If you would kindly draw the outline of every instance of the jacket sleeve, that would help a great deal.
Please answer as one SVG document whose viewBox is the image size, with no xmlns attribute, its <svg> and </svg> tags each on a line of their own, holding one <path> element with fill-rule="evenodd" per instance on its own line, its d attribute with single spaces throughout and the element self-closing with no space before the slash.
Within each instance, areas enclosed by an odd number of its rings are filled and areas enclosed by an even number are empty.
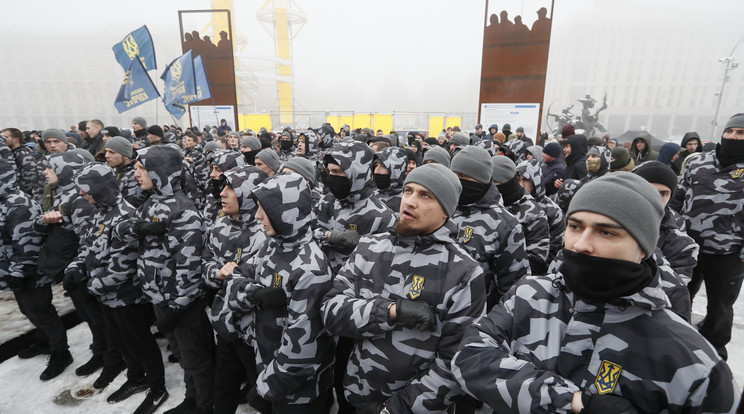
<svg viewBox="0 0 744 414">
<path fill-rule="evenodd" d="M 109 261 L 103 274 L 99 277 L 92 277 L 88 282 L 88 288 L 91 293 L 97 296 L 103 296 L 109 293 L 116 291 L 118 287 L 135 277 L 137 273 L 138 243 L 135 241 L 125 241 L 115 236 L 113 231 L 109 233 Z"/>
<path fill-rule="evenodd" d="M 254 299 L 254 295 L 255 291 L 264 286 L 255 280 L 256 271 L 253 259 L 242 263 L 235 269 L 232 275 L 229 275 L 224 281 L 226 302 L 226 306 L 230 311 L 240 313 L 253 310 L 255 308 Z"/>
<path fill-rule="evenodd" d="M 217 276 L 221 268 L 227 263 L 215 249 L 214 247 L 213 238 L 217 237 L 214 227 L 207 232 L 207 240 L 202 252 L 203 278 L 204 281 L 207 286 L 213 289 L 220 289 L 223 285 L 224 281 L 218 278 Z"/>
<path fill-rule="evenodd" d="M 297 281 L 290 293 L 286 325 L 282 333 L 281 345 L 275 354 L 274 358 L 260 374 L 256 385 L 258 394 L 270 401 L 277 401 L 283 399 L 316 380 L 318 373 L 324 366 L 328 368 L 333 357 L 333 339 L 324 330 L 320 309 L 322 299 L 331 287 L 331 276 L 329 270 L 323 272 L 305 272 Z"/>
<path fill-rule="evenodd" d="M 544 212 L 535 202 L 530 203 L 530 210 L 527 215 L 528 219 L 526 223 L 522 223 L 524 230 L 528 258 L 532 269 L 536 271 L 540 270 L 540 273 L 544 273 L 547 268 L 547 263 L 550 245 L 550 232 L 547 217 Z"/>
<path fill-rule="evenodd" d="M 690 186 L 691 182 L 691 178 L 689 165 L 688 165 L 673 195 L 671 199 L 668 204 L 668 207 L 672 210 L 678 213 L 683 214 L 683 207 L 687 191 Z"/>
<path fill-rule="evenodd" d="M 503 296 L 521 277 L 531 274 L 524 232 L 521 225 L 517 225 L 507 231 L 508 237 L 500 241 L 492 266 L 497 279 L 497 287 L 498 297 Z"/>
<path fill-rule="evenodd" d="M 16 163 L 19 171 L 18 177 L 19 181 L 19 186 L 22 191 L 28 194 L 32 194 L 35 189 L 36 191 L 39 180 L 39 167 L 37 166 L 38 162 L 30 151 L 23 151 L 21 154 Z"/>
<path fill-rule="evenodd" d="M 351 257 L 333 280 L 333 287 L 324 298 L 321 310 L 326 329 L 333 334 L 357 339 L 377 337 L 394 328 L 388 321 L 389 309 L 395 302 L 391 300 L 379 297 L 370 299 L 358 297 L 356 293 L 357 283 L 361 283 L 360 279 L 367 276 L 365 272 L 356 265 L 356 260 L 366 261 L 354 252 Z"/>
<path fill-rule="evenodd" d="M 24 278 L 33 276 L 42 242 L 41 237 L 38 232 L 34 229 L 34 217 L 41 212 L 37 205 L 33 206 L 37 208 L 16 207 L 5 217 L 6 225 L 10 238 L 10 244 L 12 248 L 12 253 L 8 269 L 10 277 Z"/>
<path fill-rule="evenodd" d="M 493 308 L 489 314 L 478 322 L 467 327 L 457 352 L 453 359 L 452 368 L 455 377 L 466 392 L 486 403 L 497 412 L 544 413 L 566 413 L 570 411 L 573 394 L 580 389 L 571 381 L 553 372 L 540 368 L 519 355 L 512 347 L 516 338 L 512 337 L 513 327 L 520 324 L 533 324 L 533 315 L 526 315 L 515 319 L 514 310 L 519 301 L 526 302 L 532 299 L 533 285 L 518 284 L 502 302 Z M 526 299 L 519 298 L 520 293 L 525 293 Z M 519 308 L 531 305 L 524 303 Z"/>
<path fill-rule="evenodd" d="M 194 286 L 201 284 L 201 250 L 204 244 L 204 226 L 202 218 L 196 210 L 185 209 L 171 216 L 167 234 L 167 243 L 169 254 L 175 262 L 175 297 L 172 293 L 169 306 L 176 309 L 193 301 L 195 295 L 200 294 L 200 289 Z"/>
<path fill-rule="evenodd" d="M 485 284 L 483 270 L 477 265 L 472 268 L 466 280 L 453 295 L 446 315 L 442 320 L 442 333 L 435 358 L 428 369 L 412 380 L 404 387 L 395 392 L 386 405 L 390 406 L 390 411 L 394 413 L 403 412 L 423 412 L 444 411 L 455 402 L 456 398 L 464 394 L 451 370 L 451 364 L 466 327 L 482 317 L 485 311 Z"/>
</svg>

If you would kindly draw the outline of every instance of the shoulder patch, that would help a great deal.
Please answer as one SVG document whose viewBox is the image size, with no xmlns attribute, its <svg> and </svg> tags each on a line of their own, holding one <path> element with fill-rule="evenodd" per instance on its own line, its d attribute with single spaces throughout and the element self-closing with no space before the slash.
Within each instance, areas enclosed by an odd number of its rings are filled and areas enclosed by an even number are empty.
<svg viewBox="0 0 744 414">
<path fill-rule="evenodd" d="M 159 222 L 160 220 L 157 216 L 153 216 L 153 222 Z"/>
<path fill-rule="evenodd" d="M 104 231 L 105 227 L 105 225 L 104 224 L 100 224 L 98 232 L 96 233 L 96 237 L 98 237 L 102 235 Z"/>
<path fill-rule="evenodd" d="M 474 230 L 472 227 L 465 227 L 463 235 L 461 241 L 462 239 L 462 243 L 466 243 L 470 241 L 472 238 L 472 237 Z"/>
<path fill-rule="evenodd" d="M 595 380 L 595 385 L 600 395 L 605 394 L 610 394 L 613 392 L 616 385 L 619 380 L 622 370 L 622 366 L 606 360 L 603 360 Z"/>
<path fill-rule="evenodd" d="M 731 177 L 735 179 L 736 179 L 742 176 L 743 173 L 744 175 L 744 169 L 737 169 L 731 172 Z"/>
<path fill-rule="evenodd" d="M 240 262 L 242 258 L 242 248 L 238 248 L 236 253 L 235 262 L 235 263 L 240 264 Z"/>
<path fill-rule="evenodd" d="M 349 224 L 349 229 L 354 231 L 358 231 L 358 226 L 355 224 Z"/>
<path fill-rule="evenodd" d="M 276 288 L 282 288 L 282 282 L 283 278 L 280 274 L 276 273 L 275 273 L 273 277 L 271 287 Z"/>
<path fill-rule="evenodd" d="M 423 290 L 424 286 L 425 279 L 423 276 L 413 275 L 413 282 L 409 290 L 408 296 L 412 299 L 417 299 L 421 294 Z"/>
</svg>

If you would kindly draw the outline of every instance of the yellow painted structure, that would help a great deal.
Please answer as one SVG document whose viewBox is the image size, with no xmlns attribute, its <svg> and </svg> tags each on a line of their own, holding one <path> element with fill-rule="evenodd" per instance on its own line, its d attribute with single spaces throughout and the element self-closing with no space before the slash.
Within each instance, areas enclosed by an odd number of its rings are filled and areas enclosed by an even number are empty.
<svg viewBox="0 0 744 414">
<path fill-rule="evenodd" d="M 354 114 L 353 116 L 329 115 L 326 117 L 326 121 L 333 126 L 334 130 L 338 132 L 344 124 L 349 125 L 351 130 L 359 128 L 369 128 L 375 131 L 378 129 L 382 129 L 386 135 L 388 133 L 393 129 L 393 118 L 391 114 L 373 114 L 365 113 L 363 114 Z"/>
<path fill-rule="evenodd" d="M 429 137 L 437 137 L 442 130 L 448 127 L 460 126 L 462 128 L 461 121 L 462 123 L 461 117 L 447 117 L 438 117 L 429 117 Z"/>
<path fill-rule="evenodd" d="M 241 130 L 250 129 L 257 133 L 261 127 L 264 127 L 271 132 L 272 128 L 271 114 L 239 114 L 238 117 Z"/>
</svg>

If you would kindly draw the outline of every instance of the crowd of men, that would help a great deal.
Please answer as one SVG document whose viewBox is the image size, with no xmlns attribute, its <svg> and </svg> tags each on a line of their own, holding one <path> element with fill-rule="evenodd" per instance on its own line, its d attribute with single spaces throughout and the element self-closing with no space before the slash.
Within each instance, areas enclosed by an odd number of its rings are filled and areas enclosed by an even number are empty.
<svg viewBox="0 0 744 414">
<path fill-rule="evenodd" d="M 261 413 L 328 413 L 335 404 L 339 413 L 473 413 L 485 404 L 496 412 L 652 413 L 735 412 L 741 397 L 727 362 L 734 307 L 744 276 L 744 113 L 728 120 L 719 144 L 705 152 L 699 135 L 688 132 L 682 142 L 653 151 L 648 137 L 640 136 L 624 147 L 608 136 L 588 138 L 567 125 L 557 139 L 538 138 L 538 145 L 519 128 L 477 125 L 470 135 L 455 127 L 433 138 L 414 131 L 403 135 L 324 124 L 319 129 L 233 132 L 226 122 L 202 129 L 149 125 L 141 116 L 133 119 L 131 131 L 89 120 L 68 131 L 3 129 L 0 138 L 0 289 L 13 291 L 20 310 L 36 328 L 35 344 L 19 352 L 20 359 L 49 354 L 41 381 L 53 379 L 73 363 L 64 326 L 52 302 L 52 286 L 60 282 L 92 334 L 91 359 L 74 369 L 78 376 L 98 375 L 93 386 L 102 390 L 124 371 L 126 382 L 106 398 L 112 404 L 146 391 L 135 413 L 154 413 L 168 398 L 163 363 L 181 363 L 186 391 L 182 402 L 165 413 L 232 413 L 245 402 Z M 698 326 L 691 325 L 691 302 L 704 281 L 708 300 L 706 317 Z M 155 337 L 166 337 L 171 354 L 164 359 Z"/>
</svg>

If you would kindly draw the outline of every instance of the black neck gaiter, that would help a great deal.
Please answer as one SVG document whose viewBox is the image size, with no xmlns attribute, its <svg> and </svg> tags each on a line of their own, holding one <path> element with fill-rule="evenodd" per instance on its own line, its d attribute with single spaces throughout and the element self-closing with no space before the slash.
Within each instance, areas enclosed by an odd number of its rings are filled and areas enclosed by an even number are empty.
<svg viewBox="0 0 744 414">
<path fill-rule="evenodd" d="M 462 188 L 458 203 L 460 205 L 468 205 L 477 202 L 483 198 L 490 188 L 490 184 L 485 184 L 468 180 L 460 179 L 460 181 Z"/>
<path fill-rule="evenodd" d="M 498 189 L 503 199 L 504 206 L 508 206 L 514 203 L 520 199 L 524 193 L 524 189 L 519 184 L 517 174 L 513 178 L 508 181 L 497 186 Z"/>
<path fill-rule="evenodd" d="M 373 179 L 378 189 L 382 191 L 389 189 L 391 184 L 391 175 L 389 174 L 373 174 Z"/>
<path fill-rule="evenodd" d="M 725 139 L 721 139 L 721 142 L 716 147 L 716 155 L 723 168 L 730 166 L 739 162 L 744 162 L 744 140 Z"/>
<path fill-rule="evenodd" d="M 640 263 L 635 263 L 628 261 L 598 257 L 574 252 L 563 248 L 563 261 L 560 267 L 560 271 L 566 282 L 567 287 L 578 297 L 591 303 L 602 302 L 613 303 L 622 297 L 626 297 L 634 294 L 646 287 L 657 273 L 656 263 L 651 258 L 645 259 Z"/>
<path fill-rule="evenodd" d="M 243 153 L 246 163 L 252 166 L 255 166 L 255 158 L 257 154 L 257 151 L 249 151 Z"/>
</svg>

